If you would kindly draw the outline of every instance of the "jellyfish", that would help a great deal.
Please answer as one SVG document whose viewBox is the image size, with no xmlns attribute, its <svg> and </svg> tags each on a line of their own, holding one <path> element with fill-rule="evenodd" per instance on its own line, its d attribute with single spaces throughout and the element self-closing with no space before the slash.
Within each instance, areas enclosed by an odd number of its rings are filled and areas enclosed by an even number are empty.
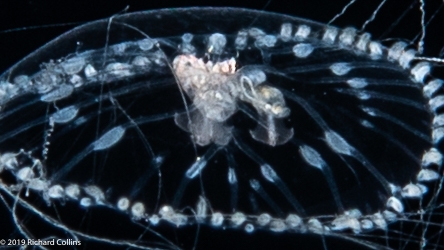
<svg viewBox="0 0 444 250">
<path fill-rule="evenodd" d="M 80 25 L 31 53 L 0 75 L 0 197 L 15 228 L 6 238 L 24 239 L 28 246 L 110 247 L 144 249 L 205 249 L 217 246 L 240 248 L 250 245 L 270 247 L 280 244 L 307 247 L 314 241 L 329 249 L 331 240 L 369 249 L 393 249 L 415 246 L 423 249 L 443 247 L 440 237 L 443 227 L 441 217 L 442 151 L 440 145 L 444 132 L 442 80 L 434 76 L 433 65 L 440 59 L 423 56 L 420 48 L 402 40 L 374 40 L 371 34 L 353 27 L 339 27 L 282 14 L 241 8 L 189 7 L 125 13 Z"/>
</svg>

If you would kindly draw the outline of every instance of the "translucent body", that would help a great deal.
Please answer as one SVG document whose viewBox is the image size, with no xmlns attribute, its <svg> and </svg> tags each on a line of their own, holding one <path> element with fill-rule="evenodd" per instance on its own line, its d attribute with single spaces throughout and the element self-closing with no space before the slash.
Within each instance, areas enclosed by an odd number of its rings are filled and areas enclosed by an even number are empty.
<svg viewBox="0 0 444 250">
<path fill-rule="evenodd" d="M 429 99 L 438 98 L 435 93 L 429 97 L 422 95 L 423 85 L 429 81 L 421 71 L 425 66 L 405 61 L 402 43 L 389 50 L 380 43 L 364 40 L 367 36 L 287 16 L 236 9 L 215 10 L 210 8 L 134 13 L 88 24 L 78 28 L 35 52 L 2 75 L 2 130 L 1 140 L 3 173 L 17 177 L 3 186 L 5 194 L 26 196 L 11 185 L 35 190 L 30 195 L 41 196 L 49 203 L 88 207 L 87 213 L 95 220 L 102 218 L 95 210 L 117 215 L 130 227 L 149 229 L 148 236 L 138 231 L 115 235 L 111 232 L 101 239 L 111 239 L 113 244 L 148 246 L 176 247 L 170 241 L 175 233 L 199 235 L 189 227 L 197 225 L 209 232 L 229 228 L 238 235 L 243 233 L 262 234 L 281 233 L 335 236 L 376 248 L 382 244 L 358 238 L 378 231 L 389 232 L 387 225 L 398 219 L 421 220 L 427 228 L 443 228 L 425 222 L 413 207 L 425 192 L 410 191 L 410 184 L 424 191 L 417 179 L 433 180 L 440 154 L 431 137 L 433 112 L 427 107 Z M 181 56 L 216 63 L 227 62 L 238 86 L 221 97 L 228 105 L 218 111 L 207 102 L 200 105 L 194 95 L 201 94 L 196 87 L 188 88 L 173 60 Z M 275 110 L 260 104 L 272 92 L 283 115 L 272 116 L 265 111 Z M 86 41 L 90 35 L 109 37 L 109 41 L 85 44 L 80 52 L 73 53 L 75 41 Z M 75 231 L 85 231 L 77 221 L 62 221 L 70 228 L 62 231 L 90 240 Z M 420 205 L 426 214 L 433 215 L 436 205 L 432 191 L 428 205 Z M 53 216 L 55 211 L 35 203 L 34 207 L 45 215 Z M 170 29 L 142 24 L 155 22 L 167 25 Z M 427 159 L 431 168 L 421 169 L 421 158 Z M 60 188 L 49 188 L 59 184 L 65 189 L 66 196 L 58 195 Z M 88 228 L 87 236 L 103 235 L 102 228 L 93 233 Z M 233 82 L 227 77 L 217 83 L 228 85 Z M 214 23 L 201 26 L 199 21 L 212 19 Z M 66 113 L 59 111 L 71 107 L 79 111 Z M 411 205 L 403 193 L 416 198 Z M 438 152 L 436 156 L 425 157 L 424 152 Z M 146 236 L 146 241 L 136 241 L 140 235 Z M 234 70 L 231 57 L 239 64 Z M 219 78 L 223 72 L 217 71 L 215 76 Z M 72 185 L 80 185 L 78 193 Z M 47 55 L 49 50 L 60 54 Z M 258 26 L 250 27 L 254 19 Z M 41 185 L 29 185 L 39 180 Z M 64 208 L 58 210 L 63 218 Z"/>
</svg>

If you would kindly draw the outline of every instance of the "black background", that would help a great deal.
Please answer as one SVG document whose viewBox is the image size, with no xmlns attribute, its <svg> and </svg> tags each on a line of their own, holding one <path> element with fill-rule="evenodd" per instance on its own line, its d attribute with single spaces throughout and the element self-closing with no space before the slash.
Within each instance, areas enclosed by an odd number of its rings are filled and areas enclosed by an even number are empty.
<svg viewBox="0 0 444 250">
<path fill-rule="evenodd" d="M 260 0 L 253 1 L 237 0 L 215 0 L 211 1 L 195 0 L 176 1 L 172 0 L 153 1 L 129 0 L 106 1 L 70 0 L 61 1 L 53 0 L 20 0 L 16 1 L 0 1 L 0 71 L 3 71 L 23 57 L 52 39 L 76 26 L 89 21 L 106 18 L 119 13 L 129 5 L 129 12 L 154 9 L 194 6 L 227 6 L 257 9 L 287 14 L 322 22 L 327 23 L 348 4 L 350 0 L 304 0 L 300 1 Z M 419 4 L 417 0 L 388 0 L 376 16 L 375 20 L 367 26 L 365 30 L 371 33 L 374 38 L 401 38 L 410 40 L 420 33 L 420 19 Z M 366 0 L 358 0 L 348 8 L 344 15 L 337 19 L 333 24 L 339 27 L 351 26 L 360 28 L 382 1 Z M 444 36 L 442 32 L 444 16 L 444 11 L 439 11 L 427 29 L 425 44 L 426 54 L 430 56 L 438 56 L 444 44 Z M 426 21 L 441 6 L 442 2 L 434 0 L 426 2 Z M 401 21 L 395 27 L 390 26 L 402 17 Z M 46 25 L 55 25 L 58 27 L 46 27 Z"/>
</svg>

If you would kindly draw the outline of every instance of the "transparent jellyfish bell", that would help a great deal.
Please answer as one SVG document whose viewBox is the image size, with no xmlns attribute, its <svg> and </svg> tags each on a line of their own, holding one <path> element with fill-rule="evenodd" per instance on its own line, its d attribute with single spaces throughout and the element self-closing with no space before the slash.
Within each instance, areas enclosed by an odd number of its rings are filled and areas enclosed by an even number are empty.
<svg viewBox="0 0 444 250">
<path fill-rule="evenodd" d="M 402 68 L 408 57 L 407 50 L 390 49 L 377 42 L 373 43 L 362 33 L 283 15 L 242 9 L 189 8 L 129 13 L 86 24 L 72 30 L 34 52 L 1 75 L 3 91 L 1 119 L 2 189 L 13 214 L 25 213 L 24 223 L 35 220 L 51 228 L 50 232 L 17 230 L 31 238 L 47 237 L 76 238 L 89 244 L 104 243 L 120 246 L 179 248 L 197 245 L 204 248 L 215 243 L 204 238 L 216 235 L 228 247 L 242 241 L 226 242 L 232 237 L 270 243 L 281 238 L 291 241 L 297 235 L 307 240 L 314 235 L 333 236 L 352 244 L 373 247 L 389 244 L 383 241 L 365 241 L 367 235 L 392 232 L 383 226 L 417 213 L 404 194 L 419 189 L 421 198 L 427 187 L 417 181 L 420 172 L 428 179 L 436 167 L 422 169 L 419 162 L 425 157 L 436 165 L 440 154 L 431 137 L 431 118 L 436 117 L 426 105 L 433 99 L 439 109 L 439 99 L 424 97 L 422 84 L 430 84 L 413 62 Z M 422 206 L 431 215 L 436 203 Z M 179 70 L 176 59 L 183 63 L 188 70 Z M 13 206 L 15 197 L 22 201 Z M 215 115 L 207 112 L 217 110 Z"/>
</svg>

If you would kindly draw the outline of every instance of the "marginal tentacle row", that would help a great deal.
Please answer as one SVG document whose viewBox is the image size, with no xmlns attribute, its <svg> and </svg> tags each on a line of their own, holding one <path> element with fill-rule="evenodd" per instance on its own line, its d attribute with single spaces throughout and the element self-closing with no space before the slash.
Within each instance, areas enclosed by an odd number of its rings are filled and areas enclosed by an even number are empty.
<svg viewBox="0 0 444 250">
<path fill-rule="evenodd" d="M 18 184 L 7 187 L 2 186 L 12 193 L 26 189 L 41 193 L 48 204 L 55 201 L 60 201 L 64 203 L 68 200 L 77 201 L 82 207 L 99 206 L 104 206 L 128 213 L 135 221 L 145 221 L 156 227 L 162 221 L 170 223 L 177 227 L 188 226 L 194 224 L 207 224 L 214 227 L 235 228 L 243 228 L 246 232 L 251 233 L 256 229 L 277 232 L 316 233 L 329 235 L 339 231 L 351 230 L 356 234 L 377 229 L 387 230 L 388 224 L 402 218 L 404 209 L 402 202 L 393 196 L 388 199 L 386 205 L 387 210 L 364 216 L 361 211 L 357 209 L 349 210 L 337 215 L 302 218 L 296 214 L 289 214 L 285 217 L 274 217 L 267 213 L 256 215 L 250 215 L 239 212 L 231 214 L 224 214 L 220 212 L 210 212 L 211 204 L 201 196 L 194 209 L 189 214 L 167 205 L 161 207 L 157 213 L 148 214 L 143 203 L 131 201 L 128 197 L 120 197 L 115 205 L 106 200 L 104 191 L 99 187 L 92 185 L 69 184 L 65 186 L 58 184 L 53 184 L 41 174 L 41 166 L 38 160 L 30 158 L 29 154 L 23 151 L 16 153 L 7 153 L 2 155 L 1 166 L 9 170 L 17 176 Z M 403 188 L 392 186 L 393 192 L 400 192 L 405 199 L 420 199 L 427 191 L 427 187 L 421 184 L 414 184 L 410 183 Z M 23 156 L 36 163 L 33 167 L 24 167 L 20 168 L 18 162 Z"/>
</svg>

